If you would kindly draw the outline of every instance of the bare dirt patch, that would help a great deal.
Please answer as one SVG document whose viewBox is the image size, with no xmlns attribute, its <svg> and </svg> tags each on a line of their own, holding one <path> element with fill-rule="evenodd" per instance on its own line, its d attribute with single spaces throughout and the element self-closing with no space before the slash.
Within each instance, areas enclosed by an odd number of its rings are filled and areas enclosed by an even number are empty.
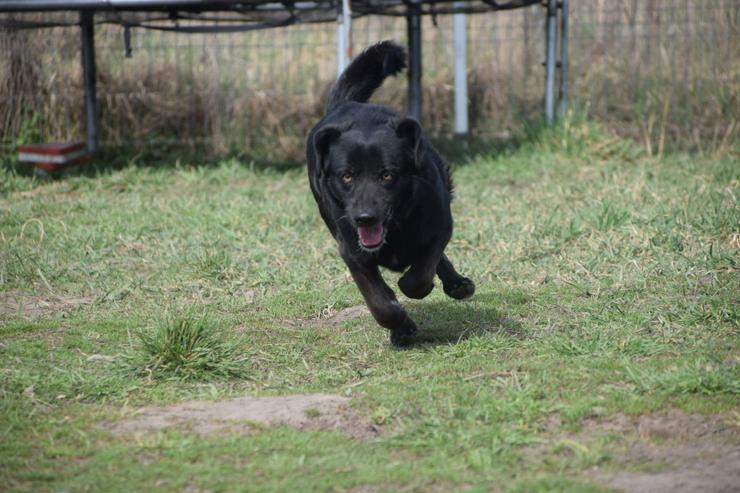
<svg viewBox="0 0 740 493">
<path fill-rule="evenodd" d="M 20 317 L 29 319 L 41 317 L 53 314 L 65 313 L 93 303 L 93 299 L 86 297 L 75 297 L 51 295 L 41 295 L 16 291 L 10 291 L 8 292 L 0 293 L 0 317 Z"/>
<path fill-rule="evenodd" d="M 346 321 L 364 317 L 368 317 L 371 315 L 369 309 L 364 305 L 358 305 L 337 310 L 337 309 L 330 305 L 324 307 L 316 314 L 312 316 L 295 319 L 289 319 L 281 320 L 281 322 L 289 326 L 299 328 L 316 327 L 336 328 Z"/>
<path fill-rule="evenodd" d="M 642 416 L 629 416 L 620 414 L 607 418 L 590 418 L 584 421 L 584 429 L 574 437 L 584 441 L 606 433 L 620 433 L 625 437 L 616 457 L 616 464 L 628 470 L 609 473 L 595 470 L 594 479 L 625 492 L 686 493 L 698 491 L 720 493 L 740 492 L 740 429 L 721 416 L 708 416 L 697 414 L 688 414 L 675 409 Z M 643 470 L 634 471 L 635 467 Z"/>
<path fill-rule="evenodd" d="M 673 441 L 690 441 L 695 442 L 705 440 L 715 441 L 719 440 L 740 443 L 740 427 L 728 421 L 725 417 L 717 415 L 687 414 L 675 408 L 650 414 L 637 416 L 624 415 L 620 413 L 606 417 L 593 417 L 582 420 L 582 430 L 573 437 L 586 439 L 606 433 L 617 433 L 646 440 Z"/>
<path fill-rule="evenodd" d="M 740 492 L 740 448 L 735 448 L 727 451 L 722 455 L 709 459 L 702 459 L 668 470 L 657 472 L 619 472 L 609 480 L 609 485 L 625 492 L 678 493 L 693 493 L 697 492 L 712 493 L 735 493 Z"/>
<path fill-rule="evenodd" d="M 370 316 L 370 312 L 366 305 L 357 305 L 359 306 L 348 307 L 333 313 L 327 318 L 319 319 L 322 323 L 333 326 L 339 325 L 345 321 L 363 317 Z"/>
<path fill-rule="evenodd" d="M 227 432 L 247 433 L 260 426 L 287 426 L 304 431 L 338 431 L 356 439 L 369 439 L 379 436 L 380 429 L 351 408 L 349 398 L 335 395 L 318 394 L 271 397 L 243 397 L 234 399 L 217 401 L 190 401 L 166 407 L 148 407 L 140 409 L 132 416 L 121 421 L 105 423 L 104 427 L 117 434 L 136 432 L 151 432 L 174 426 L 187 428 L 202 434 L 207 434 Z"/>
</svg>

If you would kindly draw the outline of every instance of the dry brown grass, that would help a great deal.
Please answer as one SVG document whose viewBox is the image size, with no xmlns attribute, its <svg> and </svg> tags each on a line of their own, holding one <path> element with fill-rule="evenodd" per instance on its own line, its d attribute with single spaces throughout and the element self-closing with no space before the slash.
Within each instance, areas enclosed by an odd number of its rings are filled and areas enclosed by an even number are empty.
<svg viewBox="0 0 740 493">
<path fill-rule="evenodd" d="M 133 59 L 123 58 L 120 26 L 102 25 L 97 28 L 99 94 L 103 142 L 109 145 L 141 147 L 171 143 L 216 154 L 239 153 L 273 161 L 301 161 L 305 133 L 321 115 L 327 86 L 334 79 L 334 24 L 324 24 L 218 36 L 178 34 L 135 30 Z M 649 153 L 660 154 L 668 147 L 720 148 L 732 143 L 737 134 L 740 59 L 736 49 L 740 40 L 740 7 L 733 1 L 627 0 L 572 1 L 571 98 L 578 110 L 641 142 Z M 11 55 L 0 60 L 0 139 L 6 144 L 29 139 L 50 140 L 82 137 L 84 132 L 77 29 L 59 28 L 41 31 L 0 32 L 0 48 Z M 484 138 L 518 133 L 525 123 L 541 116 L 544 50 L 541 8 L 535 8 L 468 17 L 470 119 L 473 136 Z M 432 135 L 451 136 L 453 107 L 451 17 L 424 20 L 424 125 Z M 405 39 L 405 19 L 366 17 L 354 22 L 355 51 L 382 38 Z M 402 109 L 406 104 L 405 78 L 388 82 L 374 100 Z"/>
</svg>

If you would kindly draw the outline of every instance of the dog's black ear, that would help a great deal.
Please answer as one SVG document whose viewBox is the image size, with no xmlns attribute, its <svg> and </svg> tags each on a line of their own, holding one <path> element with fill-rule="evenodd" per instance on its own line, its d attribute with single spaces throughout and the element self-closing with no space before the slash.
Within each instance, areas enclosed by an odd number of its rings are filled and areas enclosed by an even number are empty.
<svg viewBox="0 0 740 493">
<path fill-rule="evenodd" d="M 341 131 L 339 127 L 335 125 L 327 125 L 318 130 L 314 135 L 313 142 L 317 166 L 317 170 L 320 176 L 323 176 L 325 169 L 325 157 L 331 144 L 338 139 L 341 134 Z"/>
<path fill-rule="evenodd" d="M 422 135 L 422 129 L 420 124 L 414 117 L 405 117 L 399 121 L 395 129 L 396 135 L 406 143 L 412 159 L 417 169 L 422 165 L 422 158 L 420 150 L 420 146 Z"/>
</svg>

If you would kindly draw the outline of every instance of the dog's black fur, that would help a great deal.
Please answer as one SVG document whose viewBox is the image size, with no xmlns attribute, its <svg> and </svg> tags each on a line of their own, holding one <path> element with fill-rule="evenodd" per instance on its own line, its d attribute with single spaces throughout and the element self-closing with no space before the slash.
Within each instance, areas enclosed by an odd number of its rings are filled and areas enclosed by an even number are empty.
<svg viewBox="0 0 740 493">
<path fill-rule="evenodd" d="M 432 289 L 435 274 L 439 276 L 446 294 L 459 300 L 471 296 L 475 289 L 473 282 L 457 273 L 444 251 L 454 229 L 450 208 L 452 186 L 447 165 L 423 135 L 420 124 L 414 119 L 384 107 L 365 103 L 387 76 L 396 74 L 405 68 L 406 58 L 403 48 L 388 40 L 369 47 L 349 65 L 330 92 L 326 114 L 310 132 L 307 141 L 307 161 L 310 186 L 324 221 L 339 244 L 339 251 L 376 321 L 390 330 L 391 343 L 400 346 L 410 345 L 415 339 L 416 327 L 381 276 L 378 266 L 404 273 L 398 282 L 400 290 L 410 298 L 424 298 Z"/>
</svg>

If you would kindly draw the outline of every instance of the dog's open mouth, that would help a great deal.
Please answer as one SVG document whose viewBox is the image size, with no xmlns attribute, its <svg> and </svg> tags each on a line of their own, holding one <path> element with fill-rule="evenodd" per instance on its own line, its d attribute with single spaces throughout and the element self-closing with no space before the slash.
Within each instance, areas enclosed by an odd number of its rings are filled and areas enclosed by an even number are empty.
<svg viewBox="0 0 740 493">
<path fill-rule="evenodd" d="M 358 230 L 359 241 L 361 246 L 368 249 L 372 249 L 377 247 L 382 243 L 383 239 L 384 229 L 381 223 L 371 226 L 359 226 L 357 230 Z"/>
</svg>

